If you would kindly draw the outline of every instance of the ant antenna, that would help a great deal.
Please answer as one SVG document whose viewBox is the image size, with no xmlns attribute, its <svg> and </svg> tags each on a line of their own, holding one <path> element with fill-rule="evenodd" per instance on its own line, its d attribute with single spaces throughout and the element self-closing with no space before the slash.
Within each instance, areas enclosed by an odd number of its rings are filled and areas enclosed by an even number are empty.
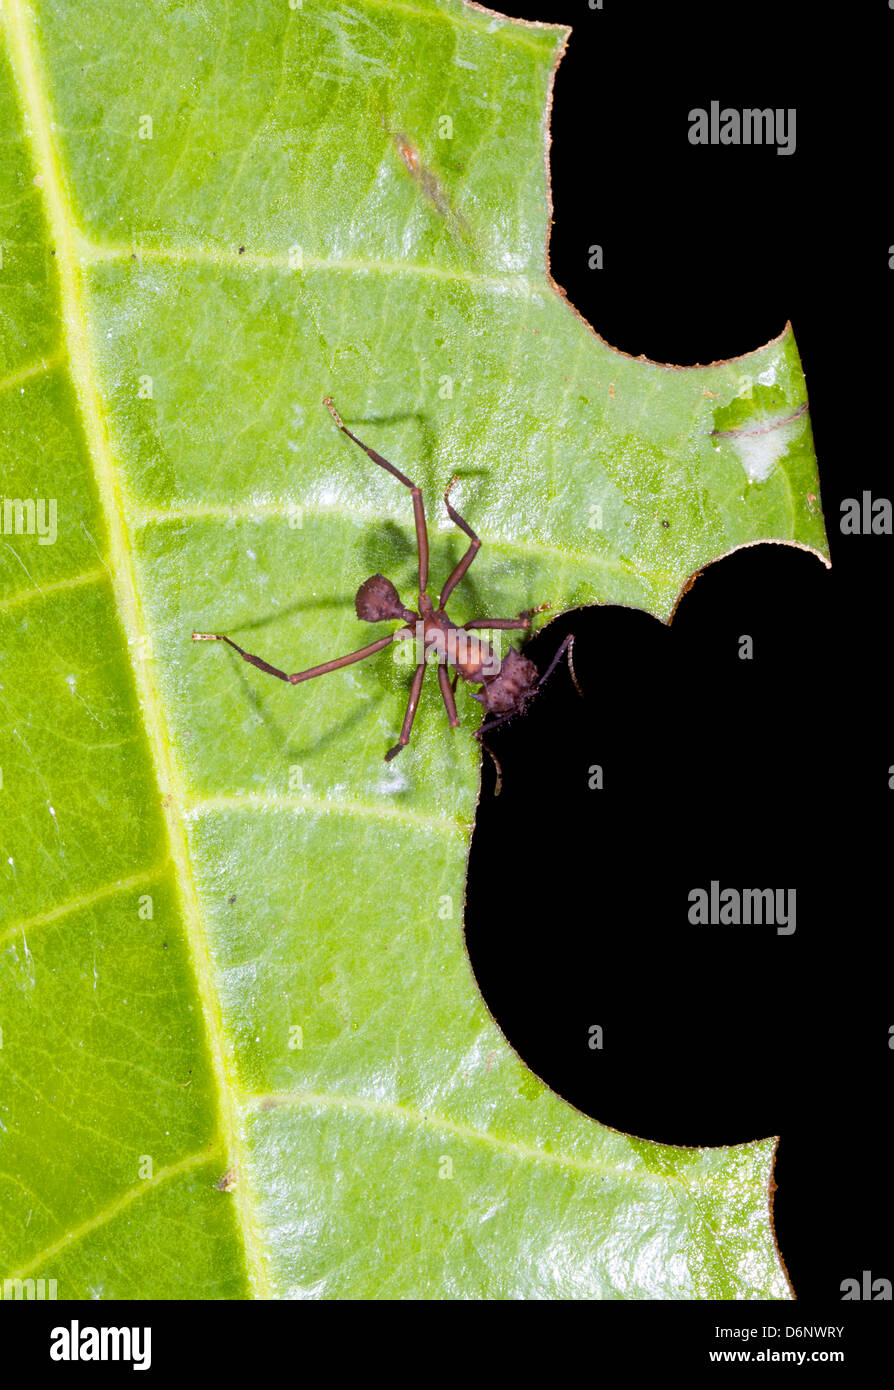
<svg viewBox="0 0 894 1390">
<path fill-rule="evenodd" d="M 553 672 L 563 656 L 566 655 L 567 662 L 574 687 L 580 697 L 584 698 L 583 692 L 576 675 L 572 655 L 574 639 L 574 634 L 568 634 L 561 644 L 547 669 L 541 677 L 537 684 L 537 688 L 543 685 Z"/>
<path fill-rule="evenodd" d="M 489 755 L 494 765 L 496 776 L 496 780 L 494 792 L 495 797 L 500 795 L 503 780 L 501 763 L 493 751 L 483 739 L 480 739 L 481 746 Z"/>
</svg>

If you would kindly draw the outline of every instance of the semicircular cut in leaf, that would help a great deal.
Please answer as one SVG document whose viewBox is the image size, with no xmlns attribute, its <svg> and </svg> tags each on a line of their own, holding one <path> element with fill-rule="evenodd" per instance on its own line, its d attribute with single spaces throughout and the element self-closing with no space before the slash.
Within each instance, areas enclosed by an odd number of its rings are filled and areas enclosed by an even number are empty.
<svg viewBox="0 0 894 1390">
<path fill-rule="evenodd" d="M 459 473 L 453 500 L 486 543 L 455 599 L 455 618 L 596 603 L 637 605 L 667 620 L 689 575 L 716 557 L 759 539 L 795 543 L 826 555 L 804 381 L 791 331 L 738 360 L 682 371 L 623 356 L 598 339 L 554 288 L 545 265 L 550 200 L 543 148 L 552 77 L 567 31 L 515 22 L 453 1 L 236 4 L 224 22 L 213 8 L 4 0 L 0 99 L 6 140 L 0 170 L 3 318 L 0 369 L 4 498 L 22 500 L 21 525 L 6 511 L 0 556 L 0 695 L 3 711 L 0 980 L 0 1274 L 56 1281 L 58 1297 L 482 1297 L 787 1298 L 790 1292 L 774 1242 L 769 1202 L 774 1141 L 687 1151 L 621 1135 L 574 1111 L 528 1071 L 497 1030 L 476 988 L 462 942 L 463 882 L 479 776 L 475 705 L 460 691 L 461 729 L 447 731 L 434 681 L 423 696 L 411 747 L 390 765 L 381 759 L 400 727 L 409 674 L 391 652 L 295 690 L 244 665 L 228 648 L 190 643 L 191 630 L 225 630 L 276 665 L 299 670 L 381 634 L 356 622 L 351 599 L 360 581 L 380 570 L 410 596 L 416 568 L 408 493 L 337 433 L 321 402 L 330 393 L 353 430 L 420 482 L 431 511 L 434 583 L 457 561 L 464 540 L 439 509 L 444 483 Z"/>
</svg>

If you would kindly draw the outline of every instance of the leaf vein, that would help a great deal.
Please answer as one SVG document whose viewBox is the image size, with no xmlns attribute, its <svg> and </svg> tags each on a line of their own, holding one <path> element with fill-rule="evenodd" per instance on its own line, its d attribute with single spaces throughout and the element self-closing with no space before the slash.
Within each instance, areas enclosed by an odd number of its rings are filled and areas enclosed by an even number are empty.
<svg viewBox="0 0 894 1390">
<path fill-rule="evenodd" d="M 0 1277 L 0 1286 L 4 1279 L 21 1279 L 26 1278 L 50 1259 L 68 1249 L 112 1220 L 142 1196 L 165 1183 L 195 1168 L 208 1164 L 214 1160 L 217 1150 L 213 1148 L 198 1152 L 160 1170 L 152 1177 L 141 1181 L 125 1192 L 105 1209 L 95 1214 L 34 1256 L 30 1262 L 13 1273 Z"/>
</svg>

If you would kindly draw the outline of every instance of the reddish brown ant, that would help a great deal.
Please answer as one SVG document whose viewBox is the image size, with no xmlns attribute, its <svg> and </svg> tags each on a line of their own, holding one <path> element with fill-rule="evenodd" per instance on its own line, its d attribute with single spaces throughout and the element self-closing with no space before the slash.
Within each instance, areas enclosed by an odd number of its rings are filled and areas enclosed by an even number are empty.
<svg viewBox="0 0 894 1390">
<path fill-rule="evenodd" d="M 454 478 L 443 496 L 450 519 L 470 538 L 470 546 L 448 577 L 435 606 L 428 594 L 429 545 L 421 489 L 381 455 L 358 439 L 344 424 L 329 396 L 323 401 L 339 429 L 412 492 L 419 568 L 418 612 L 405 607 L 391 581 L 376 573 L 358 588 L 355 603 L 358 619 L 370 623 L 399 619 L 406 626 L 354 652 L 290 675 L 243 649 L 223 633 L 192 633 L 193 640 L 222 640 L 258 669 L 294 685 L 363 660 L 396 641 L 417 638 L 421 645 L 399 741 L 384 756 L 388 761 L 408 744 L 429 656 L 437 654 L 440 690 L 451 728 L 459 725 L 454 692 L 459 677 L 482 688 L 471 696 L 482 704 L 488 718 L 475 732 L 476 738 L 522 710 L 530 698 L 547 679 L 567 650 L 572 679 L 571 650 L 574 635 L 567 635 L 542 678 L 533 662 L 512 647 L 501 661 L 487 641 L 467 635 L 478 629 L 530 630 L 531 615 L 549 608 L 548 604 L 523 612 L 515 619 L 477 619 L 458 627 L 444 611 L 448 598 L 474 561 L 482 542 L 448 501 Z M 456 673 L 451 684 L 445 665 L 450 664 Z"/>
</svg>

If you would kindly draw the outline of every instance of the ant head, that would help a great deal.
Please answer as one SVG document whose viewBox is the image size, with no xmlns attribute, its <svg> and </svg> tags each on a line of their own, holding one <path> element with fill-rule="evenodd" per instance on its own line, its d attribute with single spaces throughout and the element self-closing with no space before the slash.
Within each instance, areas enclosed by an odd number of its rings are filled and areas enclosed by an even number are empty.
<svg viewBox="0 0 894 1390">
<path fill-rule="evenodd" d="M 499 673 L 494 677 L 486 679 L 481 691 L 482 703 L 488 714 L 507 714 L 520 710 L 539 682 L 539 670 L 531 661 L 514 648 L 510 648 L 502 662 Z"/>
<path fill-rule="evenodd" d="M 395 587 L 388 579 L 377 573 L 367 579 L 358 589 L 355 600 L 356 613 L 359 619 L 366 622 L 377 622 L 393 619 L 403 619 L 407 611 L 402 603 Z"/>
</svg>

